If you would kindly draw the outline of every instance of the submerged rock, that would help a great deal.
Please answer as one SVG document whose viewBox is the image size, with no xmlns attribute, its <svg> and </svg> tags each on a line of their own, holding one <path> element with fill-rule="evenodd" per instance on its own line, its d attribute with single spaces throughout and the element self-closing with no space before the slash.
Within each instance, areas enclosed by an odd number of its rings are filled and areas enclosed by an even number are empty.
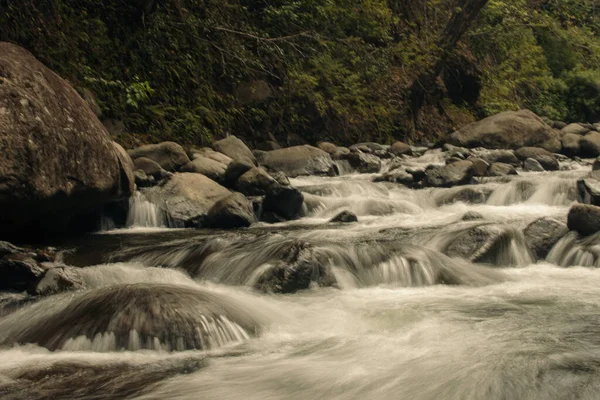
<svg viewBox="0 0 600 400">
<path fill-rule="evenodd" d="M 335 223 L 347 223 L 358 222 L 358 220 L 357 216 L 353 213 L 349 211 L 346 210 L 341 212 L 330 220 L 330 222 Z"/>
<path fill-rule="evenodd" d="M 129 195 L 123 191 L 132 182 L 125 182 L 122 175 L 123 168 L 119 154 L 106 130 L 85 102 L 69 84 L 43 65 L 25 50 L 13 44 L 0 42 L 0 148 L 2 152 L 0 164 L 0 235 L 6 238 L 12 237 L 42 235 L 46 232 L 67 232 L 72 230 L 71 222 L 78 224 L 77 228 L 84 228 L 75 217 L 99 211 L 107 203 Z"/>
<path fill-rule="evenodd" d="M 484 218 L 483 215 L 477 212 L 473 211 L 466 212 L 461 218 L 462 221 L 469 221 L 480 220 Z"/>
<path fill-rule="evenodd" d="M 139 158 L 143 157 L 151 160 L 157 163 L 160 167 L 169 172 L 175 172 L 191 161 L 182 146 L 174 142 L 164 142 L 162 143 L 145 145 L 129 151 L 129 154 L 134 161 Z"/>
<path fill-rule="evenodd" d="M 330 155 L 322 150 L 308 145 L 303 145 L 267 152 L 260 164 L 264 166 L 271 172 L 279 171 L 285 173 L 288 177 L 292 178 L 305 175 L 334 175 L 334 170 L 333 161 Z"/>
<path fill-rule="evenodd" d="M 576 231 L 584 236 L 588 236 L 600 231 L 600 207 L 586 204 L 576 204 L 571 207 L 568 216 L 568 223 L 567 223 L 569 230 Z"/>
<path fill-rule="evenodd" d="M 545 259 L 549 252 L 562 237 L 567 234 L 569 230 L 566 224 L 555 219 L 547 217 L 543 217 L 534 221 L 525 228 L 524 233 L 525 239 L 529 249 L 537 259 Z"/>
</svg>

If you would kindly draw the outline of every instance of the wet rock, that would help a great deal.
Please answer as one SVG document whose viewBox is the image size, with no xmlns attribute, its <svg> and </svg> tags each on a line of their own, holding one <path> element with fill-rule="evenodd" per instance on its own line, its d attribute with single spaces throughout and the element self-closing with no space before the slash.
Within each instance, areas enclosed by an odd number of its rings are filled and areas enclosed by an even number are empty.
<svg viewBox="0 0 600 400">
<path fill-rule="evenodd" d="M 6 255 L 21 253 L 25 253 L 25 250 L 12 244 L 8 242 L 2 241 L 0 241 L 0 258 L 4 257 Z"/>
<path fill-rule="evenodd" d="M 317 146 L 320 149 L 326 152 L 331 155 L 333 155 L 338 149 L 338 148 L 335 144 L 328 142 L 319 142 Z"/>
<path fill-rule="evenodd" d="M 592 170 L 595 171 L 600 170 L 600 157 L 597 157 L 592 166 Z"/>
<path fill-rule="evenodd" d="M 600 156 L 600 133 L 593 131 L 591 131 L 582 138 L 580 142 L 581 156 L 584 157 L 596 157 Z"/>
<path fill-rule="evenodd" d="M 361 173 L 375 173 L 380 171 L 381 167 L 381 160 L 376 156 L 371 154 L 367 154 L 362 152 L 352 152 L 343 157 L 350 163 L 352 168 Z"/>
<path fill-rule="evenodd" d="M 251 164 L 246 162 L 236 160 L 229 164 L 226 170 L 225 175 L 225 181 L 229 186 L 233 185 L 239 178 L 241 176 L 254 167 L 255 166 Z"/>
<path fill-rule="evenodd" d="M 464 160 L 462 159 L 464 158 L 455 157 L 451 157 L 447 159 L 446 160 L 446 164 L 451 164 L 456 162 Z"/>
<path fill-rule="evenodd" d="M 242 141 L 233 135 L 221 140 L 214 143 L 212 147 L 214 150 L 224 154 L 229 157 L 233 160 L 242 162 L 253 165 L 253 166 L 257 164 L 255 157 L 250 149 Z"/>
<path fill-rule="evenodd" d="M 231 192 L 206 176 L 194 173 L 176 173 L 170 180 L 162 185 L 145 190 L 144 195 L 153 203 L 157 205 L 168 214 L 173 222 L 179 225 L 186 226 L 198 226 L 211 208 L 216 202 L 228 196 Z"/>
<path fill-rule="evenodd" d="M 562 237 L 567 234 L 569 230 L 566 224 L 555 219 L 547 217 L 543 217 L 534 221 L 525 228 L 524 234 L 528 248 L 537 259 L 545 259 L 549 252 Z"/>
<path fill-rule="evenodd" d="M 215 228 L 230 229 L 249 227 L 252 223 L 256 222 L 252 202 L 240 193 L 233 193 L 228 196 L 216 202 L 208 212 L 206 226 Z"/>
<path fill-rule="evenodd" d="M 572 123 L 561 129 L 561 130 L 563 134 L 569 134 L 584 135 L 588 133 L 591 129 L 583 126 L 577 123 Z"/>
<path fill-rule="evenodd" d="M 467 159 L 471 154 L 470 150 L 463 147 L 459 147 L 446 143 L 443 147 L 444 151 L 447 152 L 447 156 L 449 157 L 453 157 L 461 159 Z"/>
<path fill-rule="evenodd" d="M 511 165 L 497 162 L 498 163 L 494 163 L 489 167 L 488 171 L 488 175 L 493 177 L 497 177 L 511 175 L 517 175 L 517 172 L 515 168 Z"/>
<path fill-rule="evenodd" d="M 253 150 L 252 152 L 258 164 L 260 165 L 265 156 L 268 152 L 267 151 L 257 150 Z"/>
<path fill-rule="evenodd" d="M 36 260 L 26 253 L 6 254 L 0 261 L 0 290 L 25 291 L 31 291 L 39 279 L 44 274 L 44 269 L 40 266 Z"/>
<path fill-rule="evenodd" d="M 200 173 L 204 175 L 217 182 L 225 182 L 225 173 L 228 168 L 226 165 L 209 158 L 201 156 L 196 156 L 192 161 L 185 165 L 180 169 L 180 172 Z"/>
<path fill-rule="evenodd" d="M 322 150 L 308 145 L 298 146 L 267 152 L 260 164 L 264 166 L 271 172 L 283 172 L 287 176 L 292 178 L 305 175 L 324 175 L 328 176 L 334 173 L 333 161 L 330 155 Z"/>
<path fill-rule="evenodd" d="M 394 155 L 387 150 L 377 150 L 373 152 L 373 155 L 381 159 L 389 159 L 395 157 Z"/>
<path fill-rule="evenodd" d="M 448 246 L 443 253 L 451 257 L 458 257 L 466 259 L 472 262 L 492 262 L 496 257 L 499 249 L 507 240 L 504 230 L 500 227 L 495 225 L 481 225 L 461 232 L 457 232 L 456 237 Z"/>
<path fill-rule="evenodd" d="M 571 207 L 568 216 L 568 223 L 567 223 L 569 230 L 576 231 L 584 236 L 588 236 L 600 231 L 600 207 L 586 204 L 576 204 Z"/>
<path fill-rule="evenodd" d="M 367 153 L 371 153 L 375 151 L 384 150 L 388 150 L 389 146 L 378 144 L 380 143 L 370 142 L 366 142 L 362 143 L 359 143 L 349 147 L 350 150 L 353 151 L 359 150 L 364 152 Z"/>
<path fill-rule="evenodd" d="M 84 284 L 78 268 L 63 266 L 59 267 L 48 268 L 41 279 L 37 284 L 35 288 L 35 294 L 45 296 L 69 291 L 80 290 L 84 288 Z"/>
<path fill-rule="evenodd" d="M 600 172 L 592 171 L 589 175 L 582 179 L 577 182 L 578 200 L 580 203 L 589 204 L 600 206 Z"/>
<path fill-rule="evenodd" d="M 236 190 L 246 195 L 258 196 L 259 195 L 265 195 L 270 187 L 279 183 L 263 169 L 256 167 L 252 168 L 239 177 L 234 186 Z"/>
<path fill-rule="evenodd" d="M 473 211 L 469 211 L 462 216 L 461 220 L 464 221 L 469 221 L 480 220 L 484 218 L 483 215 L 477 212 Z"/>
<path fill-rule="evenodd" d="M 5 238 L 24 236 L 30 239 L 35 235 L 43 235 L 49 232 L 72 232 L 70 222 L 77 223 L 80 215 L 96 212 L 106 204 L 120 198 L 124 187 L 118 154 L 108 133 L 85 102 L 69 84 L 39 62 L 27 51 L 13 44 L 0 42 L 0 140 L 2 152 L 0 163 L 0 235 Z"/>
<path fill-rule="evenodd" d="M 135 179 L 135 183 L 138 188 L 145 188 L 154 186 L 158 184 L 158 182 L 153 176 L 149 176 L 142 170 L 136 170 L 134 173 Z"/>
<path fill-rule="evenodd" d="M 581 153 L 581 144 L 582 136 L 578 134 L 568 133 L 563 136 L 561 141 L 562 143 L 562 152 L 566 155 L 570 157 L 579 156 Z"/>
<path fill-rule="evenodd" d="M 344 147 L 337 147 L 336 150 L 331 156 L 333 160 L 339 160 L 343 159 L 344 156 L 350 153 L 350 151 L 348 148 Z"/>
<path fill-rule="evenodd" d="M 332 223 L 347 223 L 358 222 L 358 220 L 357 216 L 353 213 L 349 211 L 346 210 L 341 212 L 329 221 Z"/>
<path fill-rule="evenodd" d="M 435 166 L 426 170 L 424 182 L 426 186 L 433 187 L 450 187 L 460 185 L 468 184 L 471 180 L 473 176 L 473 163 L 470 161 L 460 161 L 449 165 L 441 166 Z"/>
<path fill-rule="evenodd" d="M 446 204 L 452 204 L 458 202 L 473 204 L 480 204 L 485 203 L 493 191 L 492 189 L 479 185 L 474 185 L 470 186 L 460 187 L 450 189 L 446 191 L 437 194 L 436 203 L 439 206 Z"/>
<path fill-rule="evenodd" d="M 276 182 L 283 186 L 290 186 L 291 184 L 288 178 L 284 173 L 280 172 L 275 172 L 270 175 Z"/>
<path fill-rule="evenodd" d="M 544 148 L 552 152 L 557 152 L 561 149 L 557 131 L 548 126 L 542 119 L 529 110 L 503 112 L 468 125 L 453 133 L 450 137 L 451 144 L 468 148 L 483 147 L 490 149 L 515 149 L 526 146 L 536 146 Z"/>
<path fill-rule="evenodd" d="M 153 177 L 156 181 L 168 178 L 173 174 L 163 169 L 157 162 L 145 157 L 141 157 L 134 160 L 134 170 L 139 170 L 143 171 L 145 175 Z"/>
<path fill-rule="evenodd" d="M 116 152 L 119 163 L 120 171 L 119 196 L 122 198 L 128 198 L 134 193 L 135 189 L 135 185 L 134 164 L 131 158 L 124 148 L 117 143 L 116 142 L 112 142 Z"/>
<path fill-rule="evenodd" d="M 407 155 L 412 155 L 412 148 L 407 144 L 401 141 L 396 141 L 396 142 L 392 144 L 389 150 L 392 154 L 396 156 Z"/>
<path fill-rule="evenodd" d="M 373 179 L 374 182 L 393 182 L 401 184 L 410 187 L 415 183 L 414 180 L 413 175 L 409 174 L 406 170 L 402 170 L 396 169 L 396 170 L 382 174 L 382 175 L 378 176 Z"/>
<path fill-rule="evenodd" d="M 151 144 L 142 146 L 130 151 L 129 154 L 134 161 L 139 158 L 144 157 L 156 162 L 160 167 L 169 172 L 177 172 L 181 167 L 190 162 L 189 158 L 183 147 L 176 143 L 172 142 L 164 142 L 157 144 Z"/>
<path fill-rule="evenodd" d="M 528 158 L 524 161 L 523 168 L 525 171 L 536 172 L 540 172 L 545 171 L 542 165 L 536 160 L 532 158 Z"/>
<path fill-rule="evenodd" d="M 269 188 L 262 205 L 263 216 L 262 214 L 261 221 L 270 222 L 266 218 L 265 214 L 272 214 L 284 220 L 294 220 L 300 217 L 302 213 L 304 198 L 301 192 L 292 187 L 274 186 Z"/>
<path fill-rule="evenodd" d="M 546 171 L 555 171 L 559 170 L 559 164 L 557 158 L 551 153 L 544 149 L 535 147 L 524 147 L 515 151 L 515 155 L 519 160 L 523 161 L 529 158 L 533 159 L 539 162 Z"/>
</svg>

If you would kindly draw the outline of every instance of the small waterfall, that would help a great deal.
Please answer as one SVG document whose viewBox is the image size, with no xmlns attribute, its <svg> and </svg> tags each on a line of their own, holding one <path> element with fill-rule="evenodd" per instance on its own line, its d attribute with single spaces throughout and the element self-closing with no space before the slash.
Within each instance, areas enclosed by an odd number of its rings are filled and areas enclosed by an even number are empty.
<svg viewBox="0 0 600 400">
<path fill-rule="evenodd" d="M 352 174 L 354 171 L 350 164 L 347 160 L 335 160 L 334 163 L 338 173 L 340 176 Z"/>
<path fill-rule="evenodd" d="M 588 237 L 580 238 L 576 231 L 571 231 L 560 240 L 553 248 L 547 256 L 547 261 L 554 264 L 564 267 L 580 266 L 587 267 L 593 267 L 600 268 L 600 233 L 595 234 Z"/>
<path fill-rule="evenodd" d="M 160 284 L 135 284 L 113 286 L 80 293 L 74 297 L 62 296 L 57 299 L 49 298 L 30 306 L 24 307 L 0 321 L 0 327 L 5 334 L 0 340 L 1 345 L 36 343 L 51 350 L 110 352 L 124 349 L 134 351 L 143 349 L 161 351 L 178 351 L 198 349 L 210 349 L 245 340 L 258 333 L 259 322 L 263 317 L 246 305 L 225 295 L 191 287 Z"/>
<path fill-rule="evenodd" d="M 129 201 L 129 210 L 127 218 L 127 227 L 168 227 L 168 221 L 166 217 L 165 212 L 156 205 L 147 200 L 141 192 L 136 191 Z"/>
<path fill-rule="evenodd" d="M 534 181 L 521 179 L 517 179 L 501 185 L 495 189 L 488 199 L 487 204 L 498 206 L 506 206 L 519 203 L 538 204 L 543 204 L 553 206 L 563 206 L 571 204 L 577 197 L 576 184 L 574 179 L 547 176 L 545 180 L 539 177 Z"/>
</svg>

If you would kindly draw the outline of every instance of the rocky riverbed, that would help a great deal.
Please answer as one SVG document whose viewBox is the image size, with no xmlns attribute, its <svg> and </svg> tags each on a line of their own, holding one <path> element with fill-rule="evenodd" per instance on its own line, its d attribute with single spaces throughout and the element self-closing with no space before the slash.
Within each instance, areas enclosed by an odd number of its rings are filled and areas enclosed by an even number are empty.
<svg viewBox="0 0 600 400">
<path fill-rule="evenodd" d="M 16 46 L 0 43 L 0 136 L 5 156 L 0 163 L 0 224 L 0 353 L 0 397 L 9 399 L 78 398 L 410 398 L 529 399 L 596 398 L 600 396 L 597 306 L 600 301 L 600 161 L 599 125 L 545 121 L 527 110 L 499 114 L 460 129 L 438 146 L 362 143 L 345 147 L 326 141 L 283 148 L 276 143 L 247 143 L 232 135 L 206 147 L 185 147 L 169 141 L 126 150 L 114 143 L 82 99 L 65 82 Z"/>
</svg>

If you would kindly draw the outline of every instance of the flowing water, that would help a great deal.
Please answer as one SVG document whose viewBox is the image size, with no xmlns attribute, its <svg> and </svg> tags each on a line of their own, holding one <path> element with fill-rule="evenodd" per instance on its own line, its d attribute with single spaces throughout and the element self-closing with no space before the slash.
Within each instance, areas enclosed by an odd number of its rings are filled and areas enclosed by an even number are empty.
<svg viewBox="0 0 600 400">
<path fill-rule="evenodd" d="M 576 196 L 576 181 L 587 172 L 585 168 L 552 173 L 525 173 L 509 179 L 486 179 L 476 185 L 456 188 L 412 190 L 391 183 L 372 183 L 373 175 L 348 174 L 333 178 L 301 177 L 291 182 L 306 194 L 306 216 L 297 221 L 272 225 L 261 224 L 234 232 L 169 229 L 168 218 L 139 194 L 132 198 L 128 228 L 91 235 L 69 243 L 64 263 L 80 266 L 81 290 L 33 300 L 17 294 L 0 300 L 0 397 L 5 399 L 114 398 L 173 399 L 600 399 L 600 253 L 600 236 L 581 239 L 571 232 L 562 238 L 545 260 L 536 260 L 527 247 L 523 229 L 541 216 L 564 220 Z M 296 277 L 312 281 L 308 289 L 291 294 L 264 293 L 265 276 L 307 269 L 312 273 Z M 456 238 L 467 237 L 464 246 L 471 246 L 469 233 L 489 231 L 499 242 L 459 258 L 454 252 Z M 328 220 L 344 209 L 356 213 L 359 223 L 329 225 Z M 441 162 L 440 153 L 429 153 L 413 164 Z M 480 219 L 462 219 L 466 213 L 478 213 Z"/>
</svg>

